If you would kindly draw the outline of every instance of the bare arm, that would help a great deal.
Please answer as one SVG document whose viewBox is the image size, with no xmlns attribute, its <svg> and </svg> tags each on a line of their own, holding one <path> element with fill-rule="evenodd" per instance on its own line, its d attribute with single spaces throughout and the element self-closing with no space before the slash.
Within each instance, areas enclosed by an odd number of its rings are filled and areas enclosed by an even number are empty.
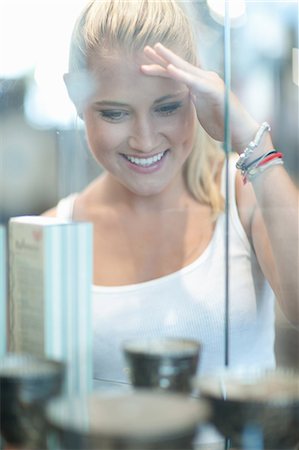
<svg viewBox="0 0 299 450">
<path fill-rule="evenodd" d="M 255 214 L 252 223 L 252 234 L 253 244 L 260 263 L 269 281 L 273 278 L 272 284 L 283 311 L 289 320 L 294 324 L 299 324 L 299 225 L 299 197 L 297 189 L 282 166 L 278 166 L 268 169 L 251 182 L 259 205 L 259 212 Z M 270 249 L 263 252 L 265 247 Z"/>
<path fill-rule="evenodd" d="M 280 165 L 267 170 L 251 184 L 244 186 L 241 177 L 238 176 L 236 189 L 239 213 L 242 222 L 253 247 L 260 265 L 276 296 L 286 317 L 294 324 L 299 324 L 299 289 L 298 280 L 299 276 L 298 221 L 298 192 L 285 170 Z M 287 202 L 293 194 L 293 201 Z M 278 188 L 279 194 L 275 195 Z"/>
</svg>

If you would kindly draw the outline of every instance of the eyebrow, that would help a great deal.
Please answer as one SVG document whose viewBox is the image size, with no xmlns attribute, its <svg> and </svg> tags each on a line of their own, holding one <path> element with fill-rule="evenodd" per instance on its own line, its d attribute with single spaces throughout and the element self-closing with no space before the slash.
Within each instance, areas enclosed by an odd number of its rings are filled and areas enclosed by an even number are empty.
<svg viewBox="0 0 299 450">
<path fill-rule="evenodd" d="M 175 94 L 172 94 L 160 97 L 160 98 L 154 101 L 154 104 L 160 103 L 166 100 L 169 100 L 174 99 L 181 95 L 184 92 L 180 91 Z"/>
<path fill-rule="evenodd" d="M 119 102 L 108 100 L 101 100 L 103 101 L 98 101 L 94 103 L 94 106 L 102 106 L 106 105 L 113 106 L 128 106 L 128 104 L 123 102 Z M 179 96 L 183 93 L 181 90 L 180 92 L 173 94 L 163 96 L 154 101 L 154 105 L 157 104 L 158 104 L 164 101 L 174 99 Z"/>
</svg>

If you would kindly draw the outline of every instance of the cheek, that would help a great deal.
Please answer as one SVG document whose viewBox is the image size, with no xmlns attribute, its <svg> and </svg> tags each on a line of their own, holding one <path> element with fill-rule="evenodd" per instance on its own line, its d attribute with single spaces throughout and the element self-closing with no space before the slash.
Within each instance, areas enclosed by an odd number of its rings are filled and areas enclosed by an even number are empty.
<svg viewBox="0 0 299 450">
<path fill-rule="evenodd" d="M 86 121 L 86 133 L 89 146 L 90 150 L 95 157 L 100 161 L 104 160 L 111 155 L 112 151 L 118 149 L 123 141 L 124 137 L 124 131 L 119 128 L 107 123 L 100 121 L 94 121 L 90 122 Z"/>
<path fill-rule="evenodd" d="M 178 143 L 188 146 L 192 146 L 195 134 L 196 124 L 196 114 L 191 104 L 190 106 L 182 111 L 176 118 L 173 129 L 174 129 L 173 138 Z"/>
</svg>

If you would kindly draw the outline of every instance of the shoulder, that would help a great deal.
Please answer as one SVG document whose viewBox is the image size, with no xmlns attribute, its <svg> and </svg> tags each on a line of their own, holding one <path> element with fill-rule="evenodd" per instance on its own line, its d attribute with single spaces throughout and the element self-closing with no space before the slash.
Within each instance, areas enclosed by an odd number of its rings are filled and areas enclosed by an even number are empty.
<svg viewBox="0 0 299 450">
<path fill-rule="evenodd" d="M 103 176 L 100 176 L 94 180 L 81 192 L 74 194 L 63 200 L 58 204 L 58 208 L 68 204 L 72 209 L 72 215 L 73 219 L 78 221 L 85 220 L 96 222 L 98 218 L 102 219 L 106 211 L 111 209 L 113 202 L 107 192 Z"/>
<path fill-rule="evenodd" d="M 58 202 L 56 206 L 44 212 L 41 216 L 53 217 L 57 217 L 63 219 L 80 221 L 81 220 L 87 220 L 90 215 L 90 211 L 94 209 L 95 205 L 99 202 L 100 197 L 100 193 L 98 187 L 100 179 L 96 179 L 88 185 L 80 192 L 75 192 L 70 194 L 65 197 L 61 198 Z"/>
<path fill-rule="evenodd" d="M 47 217 L 57 217 L 57 207 L 54 207 L 42 213 L 41 215 Z"/>
<path fill-rule="evenodd" d="M 61 199 L 56 206 L 42 213 L 42 216 L 49 217 L 56 217 L 62 219 L 73 220 L 74 216 L 75 203 L 79 195 L 80 194 L 74 193 L 66 197 Z"/>
</svg>

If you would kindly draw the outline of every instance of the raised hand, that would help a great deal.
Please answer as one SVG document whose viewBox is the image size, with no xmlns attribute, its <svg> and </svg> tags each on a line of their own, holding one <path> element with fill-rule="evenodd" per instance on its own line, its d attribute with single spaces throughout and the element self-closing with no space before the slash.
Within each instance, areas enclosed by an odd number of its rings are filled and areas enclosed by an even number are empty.
<svg viewBox="0 0 299 450">
<path fill-rule="evenodd" d="M 223 141 L 224 137 L 224 108 L 225 86 L 223 80 L 214 72 L 204 70 L 189 63 L 159 43 L 153 47 L 147 46 L 144 50 L 145 55 L 154 63 L 140 66 L 143 73 L 150 76 L 156 76 L 167 77 L 186 84 L 190 91 L 191 97 L 196 109 L 198 119 L 202 126 L 209 135 L 216 140 Z M 257 123 L 253 119 L 247 112 L 233 93 L 230 93 L 230 120 L 232 143 L 233 149 L 239 152 L 243 150 L 255 134 L 258 127 Z"/>
</svg>

